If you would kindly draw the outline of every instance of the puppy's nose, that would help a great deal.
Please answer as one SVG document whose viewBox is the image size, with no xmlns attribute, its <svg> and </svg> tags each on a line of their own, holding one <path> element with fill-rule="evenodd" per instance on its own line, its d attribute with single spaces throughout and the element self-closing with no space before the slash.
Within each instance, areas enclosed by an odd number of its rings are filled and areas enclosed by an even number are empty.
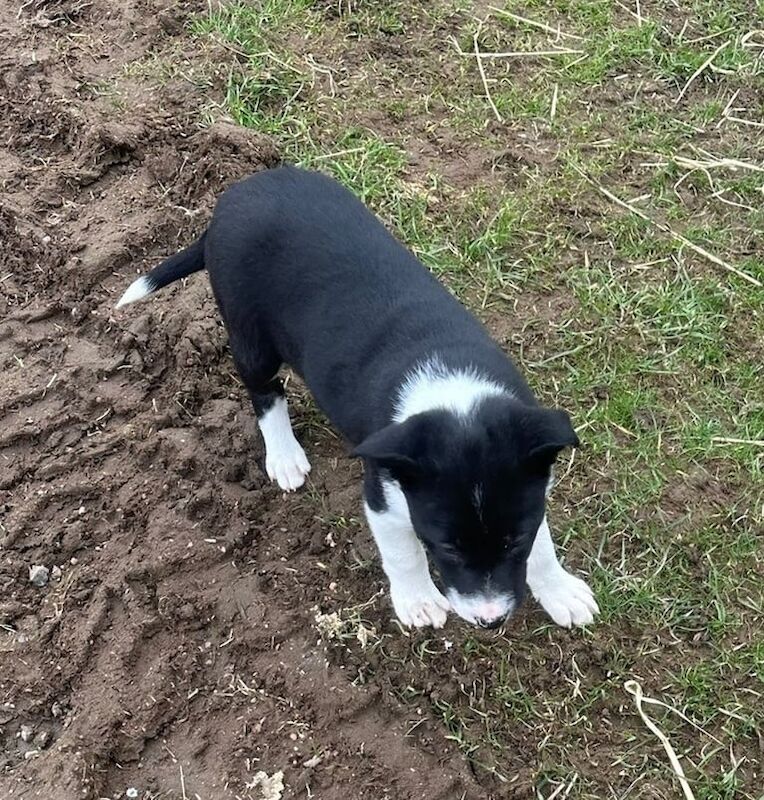
<svg viewBox="0 0 764 800">
<path fill-rule="evenodd" d="M 491 629 L 498 628 L 506 619 L 511 610 L 511 606 L 504 602 L 498 599 L 492 599 L 481 602 L 474 611 L 477 624 L 481 627 Z"/>
<path fill-rule="evenodd" d="M 488 629 L 495 629 L 499 627 L 503 624 L 506 619 L 506 615 L 492 619 L 488 619 L 478 618 L 477 622 L 480 627 Z"/>
</svg>

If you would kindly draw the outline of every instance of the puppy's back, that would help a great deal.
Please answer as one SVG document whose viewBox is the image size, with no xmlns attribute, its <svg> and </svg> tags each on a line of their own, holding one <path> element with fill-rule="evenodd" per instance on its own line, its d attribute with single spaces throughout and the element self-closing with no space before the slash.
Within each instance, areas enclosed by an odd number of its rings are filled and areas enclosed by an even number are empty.
<svg viewBox="0 0 764 800">
<path fill-rule="evenodd" d="M 329 177 L 290 166 L 259 173 L 230 188 L 220 199 L 207 233 L 205 261 L 214 291 L 230 333 L 242 332 L 248 339 L 261 338 L 304 378 L 319 404 L 350 441 L 358 441 L 389 419 L 398 388 L 411 369 L 438 353 L 446 364 L 479 367 L 496 378 L 507 377 L 508 361 L 480 324 L 383 225 L 356 196 Z"/>
</svg>

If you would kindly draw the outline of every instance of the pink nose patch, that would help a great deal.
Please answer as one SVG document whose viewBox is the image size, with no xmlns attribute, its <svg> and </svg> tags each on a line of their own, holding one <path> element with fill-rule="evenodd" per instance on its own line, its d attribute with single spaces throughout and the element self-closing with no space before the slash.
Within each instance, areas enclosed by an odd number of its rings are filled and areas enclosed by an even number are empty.
<svg viewBox="0 0 764 800">
<path fill-rule="evenodd" d="M 509 612 L 507 606 L 499 602 L 492 601 L 478 603 L 474 608 L 476 617 L 487 621 L 491 621 L 504 616 Z"/>
</svg>

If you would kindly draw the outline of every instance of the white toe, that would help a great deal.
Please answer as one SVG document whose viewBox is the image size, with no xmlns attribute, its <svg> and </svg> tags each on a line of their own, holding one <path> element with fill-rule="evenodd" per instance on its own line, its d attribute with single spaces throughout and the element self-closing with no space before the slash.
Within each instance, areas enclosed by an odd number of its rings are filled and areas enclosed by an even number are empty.
<svg viewBox="0 0 764 800">
<path fill-rule="evenodd" d="M 310 465 L 302 448 L 292 430 L 285 399 L 281 397 L 275 400 L 270 408 L 259 417 L 258 424 L 263 435 L 266 452 L 266 471 L 271 481 L 276 481 L 283 491 L 294 491 L 304 484 L 306 476 L 310 470 Z"/>
<path fill-rule="evenodd" d="M 285 491 L 294 491 L 303 485 L 311 467 L 301 446 L 294 440 L 294 446 L 288 449 L 282 449 L 275 455 L 266 455 L 266 471 L 271 481 L 276 481 L 281 489 Z"/>
<path fill-rule="evenodd" d="M 447 618 L 447 611 L 450 607 L 448 601 L 439 591 L 430 580 L 429 585 L 426 583 L 420 586 L 391 587 L 391 595 L 396 614 L 401 623 L 408 627 L 427 627 L 442 628 Z"/>
<path fill-rule="evenodd" d="M 563 627 L 582 626 L 592 623 L 599 610 L 591 589 L 585 582 L 563 570 L 553 579 L 533 588 L 533 594 L 555 623 Z"/>
</svg>

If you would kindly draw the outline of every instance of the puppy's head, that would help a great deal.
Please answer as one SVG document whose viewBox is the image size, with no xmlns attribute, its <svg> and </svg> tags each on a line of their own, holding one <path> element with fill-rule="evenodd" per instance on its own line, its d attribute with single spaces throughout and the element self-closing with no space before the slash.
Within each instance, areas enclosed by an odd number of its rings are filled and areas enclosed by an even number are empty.
<svg viewBox="0 0 764 800">
<path fill-rule="evenodd" d="M 498 627 L 521 603 L 525 594 L 526 564 L 536 534 L 544 516 L 553 463 L 561 449 L 579 444 L 568 415 L 563 411 L 523 405 L 507 396 L 486 397 L 467 415 L 458 415 L 446 410 L 430 410 L 392 424 L 370 436 L 354 452 L 371 461 L 400 484 L 406 498 L 413 526 L 439 571 L 453 609 L 467 621 L 486 627 Z"/>
</svg>

